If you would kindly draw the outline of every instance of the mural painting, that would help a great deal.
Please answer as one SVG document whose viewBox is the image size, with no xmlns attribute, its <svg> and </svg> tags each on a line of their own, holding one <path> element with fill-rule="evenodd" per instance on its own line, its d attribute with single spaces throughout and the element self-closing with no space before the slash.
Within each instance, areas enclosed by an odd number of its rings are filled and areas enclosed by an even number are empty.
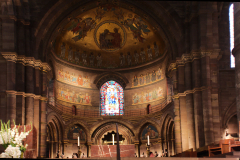
<svg viewBox="0 0 240 160">
<path fill-rule="evenodd" d="M 163 89 L 160 87 L 156 88 L 158 89 L 154 89 L 150 91 L 144 92 L 143 91 L 140 93 L 135 93 L 132 98 L 132 103 L 133 105 L 147 103 L 157 100 L 162 99 L 164 98 L 163 93 Z"/>
<path fill-rule="evenodd" d="M 49 82 L 48 95 L 48 101 L 50 102 L 47 102 L 51 105 L 55 106 L 55 101 L 54 86 L 54 80 L 52 80 Z"/>
<path fill-rule="evenodd" d="M 87 76 L 83 77 L 84 76 L 80 74 L 76 75 L 74 73 L 70 73 L 67 71 L 63 71 L 61 68 L 59 71 L 58 69 L 57 79 L 58 81 L 66 83 L 72 85 L 81 87 L 86 88 L 91 88 L 90 85 L 90 81 L 88 77 Z"/>
<path fill-rule="evenodd" d="M 134 77 L 132 81 L 132 88 L 143 86 L 159 81 L 163 79 L 164 79 L 164 75 L 161 68 L 160 68 L 156 71 L 152 71 L 152 73 L 148 73 L 145 75 L 141 74 L 139 77 L 135 76 Z"/>
<path fill-rule="evenodd" d="M 142 140 L 147 140 L 147 139 L 148 134 L 150 139 L 158 138 L 158 133 L 157 129 L 153 126 L 151 125 L 147 125 L 149 126 L 145 126 L 147 127 L 143 130 L 142 135 Z"/>
<path fill-rule="evenodd" d="M 80 126 L 75 125 L 74 126 L 70 128 L 68 132 L 67 137 L 69 140 L 77 140 L 78 138 L 79 135 L 81 141 L 85 141 L 86 139 L 86 135 L 82 128 L 78 127 Z"/>
<path fill-rule="evenodd" d="M 95 20 L 94 20 L 90 17 L 87 18 L 82 20 L 82 18 L 77 18 L 71 19 L 71 25 L 67 30 L 72 32 L 72 33 L 77 36 L 75 36 L 72 38 L 75 42 L 81 39 L 83 39 L 87 36 L 87 32 L 90 31 L 95 28 L 96 24 Z"/>
<path fill-rule="evenodd" d="M 81 92 L 77 93 L 74 91 L 67 89 L 58 88 L 57 91 L 57 99 L 68 102 L 77 104 L 90 105 L 91 105 L 91 98 L 88 93 Z"/>
</svg>

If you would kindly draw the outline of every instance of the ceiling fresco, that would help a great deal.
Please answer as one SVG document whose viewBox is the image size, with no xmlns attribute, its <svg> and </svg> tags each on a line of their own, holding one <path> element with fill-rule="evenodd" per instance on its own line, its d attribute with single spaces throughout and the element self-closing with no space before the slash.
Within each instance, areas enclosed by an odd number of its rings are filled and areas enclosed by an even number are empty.
<svg viewBox="0 0 240 160">
<path fill-rule="evenodd" d="M 96 8 L 88 10 L 76 17 L 72 18 L 68 18 L 69 22 L 62 30 L 56 38 L 55 43 L 54 41 L 55 52 L 58 57 L 74 64 L 96 68 L 123 68 L 146 63 L 155 59 L 160 58 L 163 54 L 165 47 L 164 41 L 157 33 L 152 26 L 148 23 L 146 19 L 138 15 L 133 12 L 113 4 L 107 4 L 103 5 L 100 5 Z"/>
</svg>

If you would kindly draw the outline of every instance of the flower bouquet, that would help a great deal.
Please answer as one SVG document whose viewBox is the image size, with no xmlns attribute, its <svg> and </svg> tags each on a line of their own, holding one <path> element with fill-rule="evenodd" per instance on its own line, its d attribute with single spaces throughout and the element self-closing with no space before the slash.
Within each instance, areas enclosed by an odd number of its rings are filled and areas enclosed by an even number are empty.
<svg viewBox="0 0 240 160">
<path fill-rule="evenodd" d="M 19 135 L 19 129 L 20 125 L 18 126 L 15 125 L 15 121 L 14 123 L 14 127 L 11 128 L 9 120 L 7 123 L 3 123 L 1 119 L 0 141 L 0 143 L 5 149 L 5 151 L 4 152 L 0 154 L 0 158 L 18 158 L 23 157 L 24 152 L 25 152 L 28 145 L 23 145 L 22 141 L 23 141 L 26 137 L 32 131 L 32 127 L 31 130 L 27 132 L 26 133 L 26 128 L 24 125 L 24 132 L 21 132 Z M 30 125 L 32 126 L 32 124 Z"/>
</svg>

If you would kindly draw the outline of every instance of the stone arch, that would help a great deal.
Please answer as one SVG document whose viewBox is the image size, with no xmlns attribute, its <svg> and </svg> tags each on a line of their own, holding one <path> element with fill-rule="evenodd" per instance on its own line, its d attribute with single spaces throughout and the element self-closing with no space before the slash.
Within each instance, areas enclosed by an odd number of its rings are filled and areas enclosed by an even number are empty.
<svg viewBox="0 0 240 160">
<path fill-rule="evenodd" d="M 101 126 L 95 130 L 92 136 L 92 140 L 94 144 L 98 144 L 98 145 L 103 143 L 102 140 L 105 134 L 106 136 L 108 132 L 115 131 L 116 133 L 116 123 L 112 122 L 113 123 L 106 123 Z M 132 138 L 133 140 L 134 135 L 129 128 L 128 129 L 125 125 L 118 123 L 118 129 L 119 135 L 122 135 L 125 139 L 125 143 L 129 144 L 133 143 Z"/>
<path fill-rule="evenodd" d="M 177 53 L 183 53 L 181 51 L 182 47 L 176 47 L 181 46 L 182 32 L 180 20 L 172 6 L 167 3 L 150 2 L 146 3 L 144 7 L 140 5 L 136 2 L 130 2 L 124 1 L 119 4 L 125 6 L 128 4 L 133 6 L 143 14 L 145 14 L 148 19 L 155 22 L 157 25 L 157 30 L 168 44 L 169 42 L 172 55 L 171 54 L 171 59 L 175 59 Z M 84 11 L 85 9 L 84 5 L 88 4 L 85 2 L 76 3 L 72 3 L 68 1 L 62 1 L 56 3 L 47 11 L 45 15 L 41 20 L 36 30 L 35 35 L 37 37 L 36 42 L 36 49 L 41 48 L 39 47 L 41 40 L 44 39 L 43 52 L 47 49 L 50 41 L 52 41 L 52 37 L 56 36 L 56 34 L 60 29 L 61 32 L 61 26 L 67 23 L 67 16 L 74 16 L 75 12 L 79 13 Z M 94 2 L 87 3 L 94 8 Z M 57 8 L 61 7 L 61 10 L 57 9 Z M 161 8 L 161 12 L 159 12 L 159 8 Z M 65 21 L 61 21 L 64 17 Z M 55 28 L 59 28 L 58 31 L 53 31 L 58 29 Z M 69 14 L 71 11 L 71 15 Z"/>
<path fill-rule="evenodd" d="M 52 122 L 55 124 L 56 128 L 58 131 L 58 135 L 59 139 L 57 140 L 62 141 L 63 139 L 63 124 L 61 118 L 54 112 L 50 112 L 47 117 L 47 123 Z"/>
<path fill-rule="evenodd" d="M 227 107 L 225 108 L 223 112 L 224 114 L 222 116 L 222 127 L 225 128 L 227 127 L 227 123 L 230 117 L 231 117 L 235 114 L 237 113 L 236 102 L 235 98 L 232 103 Z"/>
<path fill-rule="evenodd" d="M 157 129 L 158 133 L 158 137 L 160 137 L 160 128 L 158 126 L 160 125 L 158 123 L 152 120 L 146 120 L 141 124 L 143 125 L 141 125 L 136 129 L 137 137 L 139 141 L 143 141 L 141 139 L 141 134 L 146 126 L 148 125 L 152 125 L 153 126 Z"/>
<path fill-rule="evenodd" d="M 69 124 L 68 125 L 65 129 L 64 132 L 64 136 L 63 137 L 65 140 L 68 139 L 67 136 L 69 130 L 72 126 L 77 125 L 78 125 L 82 128 L 86 135 L 86 143 L 91 141 L 90 137 L 90 133 L 88 127 L 81 121 L 76 121 L 74 122 L 73 122 Z"/>
<path fill-rule="evenodd" d="M 101 86 L 106 82 L 110 80 L 113 80 L 120 84 L 123 88 L 124 89 L 129 82 L 127 78 L 119 73 L 113 72 L 106 72 L 96 77 L 93 83 L 96 84 L 96 85 L 99 90 Z"/>
<path fill-rule="evenodd" d="M 133 126 L 130 125 L 123 121 L 119 120 L 108 120 L 98 124 L 92 128 L 91 133 L 91 139 L 96 143 L 102 135 L 108 131 L 116 129 L 116 123 L 117 123 L 119 127 L 121 132 L 127 137 L 129 143 L 130 142 L 132 138 L 133 140 L 135 137 L 135 133 L 133 131 Z"/>
</svg>

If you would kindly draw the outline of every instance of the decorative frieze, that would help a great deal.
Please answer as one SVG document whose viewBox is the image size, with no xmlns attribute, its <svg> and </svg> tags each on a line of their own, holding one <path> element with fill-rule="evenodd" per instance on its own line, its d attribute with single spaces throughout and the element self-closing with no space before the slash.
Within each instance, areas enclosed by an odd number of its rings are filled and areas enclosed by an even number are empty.
<svg viewBox="0 0 240 160">
<path fill-rule="evenodd" d="M 18 56 L 16 52 L 1 52 L 2 56 L 8 61 L 16 62 L 17 58 L 17 56 Z"/>
<path fill-rule="evenodd" d="M 40 95 L 36 95 L 32 93 L 19 92 L 12 90 L 6 90 L 6 93 L 9 94 L 20 95 L 24 97 L 31 97 L 35 99 L 38 99 L 46 101 L 49 99 L 47 97 L 43 97 Z"/>
</svg>

